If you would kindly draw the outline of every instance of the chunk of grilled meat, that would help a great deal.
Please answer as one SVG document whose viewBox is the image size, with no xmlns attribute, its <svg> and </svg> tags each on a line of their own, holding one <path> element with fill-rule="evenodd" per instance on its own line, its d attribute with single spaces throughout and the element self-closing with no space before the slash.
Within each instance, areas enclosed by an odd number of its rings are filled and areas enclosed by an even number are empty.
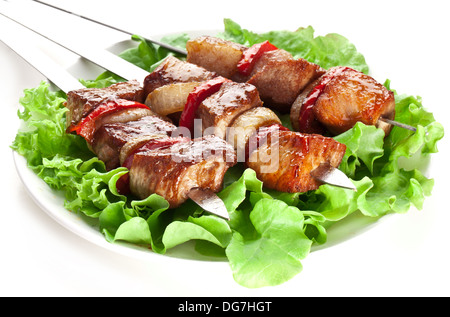
<svg viewBox="0 0 450 317">
<path fill-rule="evenodd" d="M 236 164 L 236 156 L 233 148 L 223 140 L 214 136 L 206 136 L 202 138 L 180 142 L 152 150 L 137 151 L 133 156 L 129 174 L 131 192 L 140 198 L 144 198 L 154 193 L 161 195 L 169 202 L 171 208 L 177 207 L 188 199 L 188 194 L 192 188 L 209 189 L 216 192 L 221 189 L 224 175 L 228 168 Z"/>
<path fill-rule="evenodd" d="M 364 124 L 377 126 L 383 129 L 386 135 L 388 135 L 392 126 L 380 123 L 378 119 L 382 117 L 390 119 L 394 119 L 395 115 L 395 99 L 392 91 L 390 91 L 372 77 L 348 67 L 335 67 L 330 69 L 323 76 L 300 95 L 295 102 L 291 110 L 291 118 L 293 126 L 299 131 L 309 133 L 316 129 L 320 126 L 333 134 L 339 134 L 346 131 L 354 126 L 358 122 L 363 122 Z M 304 119 L 309 116 L 308 120 Z M 313 124 L 316 128 L 312 127 Z"/>
<path fill-rule="evenodd" d="M 275 109 L 283 113 L 289 113 L 292 104 L 303 89 L 313 80 L 323 74 L 324 70 L 317 65 L 309 62 L 304 59 L 294 59 L 291 54 L 283 50 L 280 49 L 264 53 L 256 63 L 251 74 L 245 81 L 256 86 L 260 94 L 261 98 L 267 106 Z"/>
<path fill-rule="evenodd" d="M 258 178 L 263 182 L 266 187 L 284 192 L 304 192 L 316 189 L 323 184 L 311 177 L 310 172 L 316 168 L 322 163 L 327 163 L 334 167 L 338 167 L 346 150 L 346 146 L 330 138 L 321 135 L 309 134 L 304 134 L 290 131 L 277 125 L 261 128 L 256 135 L 251 138 L 249 142 L 247 165 L 255 171 Z"/>
<path fill-rule="evenodd" d="M 67 127 L 73 126 L 79 123 L 81 119 L 85 117 L 100 104 L 109 99 L 124 99 L 143 103 L 145 99 L 143 89 L 138 81 L 132 79 L 131 81 L 114 84 L 106 88 L 88 88 L 71 91 L 67 93 L 67 100 L 65 103 L 65 107 L 69 109 L 66 116 Z"/>
<path fill-rule="evenodd" d="M 162 137 L 163 136 L 168 137 L 172 132 L 176 130 L 176 126 L 169 122 L 163 120 L 157 116 L 149 114 L 133 120 L 125 120 L 121 121 L 117 120 L 102 124 L 98 130 L 94 133 L 94 139 L 92 145 L 92 149 L 99 159 L 105 162 L 107 170 L 110 170 L 118 167 L 121 165 L 120 158 L 122 147 L 128 142 L 147 137 L 152 138 Z M 118 119 L 119 114 L 115 114 L 116 119 Z M 121 117 L 126 116 L 127 115 L 123 113 Z"/>
<path fill-rule="evenodd" d="M 258 92 L 254 86 L 246 83 L 236 83 L 230 81 L 222 84 L 220 90 L 207 98 L 199 105 L 196 116 L 202 120 L 203 133 L 213 134 L 225 140 L 227 131 L 226 130 L 237 117 L 249 109 L 262 106 L 262 101 L 260 100 Z"/>
<path fill-rule="evenodd" d="M 172 56 L 168 56 L 157 68 L 144 79 L 144 95 L 147 96 L 154 90 L 165 85 L 173 83 L 202 82 L 213 78 L 217 76 L 217 74 L 191 63 L 184 62 Z"/>
<path fill-rule="evenodd" d="M 187 58 L 187 62 L 202 66 L 206 69 L 214 72 L 221 76 L 231 79 L 237 71 L 237 65 L 247 47 L 239 44 L 214 37 L 208 36 L 202 36 L 186 42 Z"/>
<path fill-rule="evenodd" d="M 379 117 L 384 117 L 390 119 L 394 119 L 395 113 L 395 102 L 393 92 L 388 90 L 373 78 L 369 76 L 348 67 L 346 70 L 335 76 L 326 86 L 321 94 L 318 98 L 313 109 L 316 119 L 326 126 L 328 130 L 335 134 L 341 133 L 353 127 L 359 121 L 369 125 L 377 125 Z M 387 135 L 390 131 L 385 131 Z"/>
<path fill-rule="evenodd" d="M 230 41 L 221 40 L 213 37 L 200 37 L 187 42 L 187 61 L 198 65 L 223 76 L 238 82 L 247 82 L 256 86 L 265 105 L 282 112 L 289 112 L 292 103 L 304 87 L 311 81 L 323 74 L 324 70 L 317 65 L 309 62 L 304 59 L 294 59 L 292 55 L 284 50 L 280 49 L 263 53 L 256 63 L 252 71 L 249 76 L 244 76 L 237 72 L 237 65 L 244 51 L 248 48 Z"/>
</svg>

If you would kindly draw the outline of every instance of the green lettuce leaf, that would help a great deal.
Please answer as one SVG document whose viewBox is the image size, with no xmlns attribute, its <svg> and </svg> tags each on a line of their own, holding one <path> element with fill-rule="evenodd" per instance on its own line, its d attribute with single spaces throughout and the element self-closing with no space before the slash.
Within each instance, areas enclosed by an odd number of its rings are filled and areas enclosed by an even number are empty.
<svg viewBox="0 0 450 317">
<path fill-rule="evenodd" d="M 256 203 L 254 208 L 249 215 L 249 219 L 257 235 L 251 238 L 245 237 L 240 233 L 235 231 L 226 251 L 235 280 L 242 285 L 252 288 L 278 285 L 290 279 L 302 270 L 301 259 L 305 258 L 309 252 L 312 242 L 305 234 L 303 226 L 304 217 L 298 208 L 290 206 L 279 200 L 264 198 Z"/>
<path fill-rule="evenodd" d="M 349 42 L 344 36 L 334 33 L 323 36 L 314 36 L 314 29 L 310 26 L 292 31 L 274 31 L 258 34 L 243 28 L 238 24 L 230 19 L 224 19 L 225 31 L 219 35 L 223 38 L 229 40 L 248 46 L 268 40 L 276 46 L 289 52 L 296 58 L 303 58 L 311 62 L 319 65 L 325 69 L 335 66 L 347 66 L 352 67 L 367 74 L 370 71 L 363 55 L 357 51 L 355 45 Z"/>
<path fill-rule="evenodd" d="M 213 216 L 206 215 L 199 218 L 189 217 L 187 221 L 175 221 L 168 225 L 165 231 L 162 241 L 164 245 L 167 249 L 191 240 L 201 240 L 208 241 L 219 246 L 219 247 L 224 248 L 227 246 L 231 238 L 232 232 L 230 227 L 224 219 Z"/>
<path fill-rule="evenodd" d="M 24 96 L 20 99 L 20 103 L 23 109 L 18 111 L 18 117 L 26 123 L 26 127 L 18 132 L 12 144 L 12 148 L 27 159 L 29 167 L 34 169 L 42 164 L 42 159 L 54 156 L 58 154 L 64 156 L 73 156 L 85 158 L 92 157 L 92 154 L 88 149 L 85 141 L 77 136 L 65 133 L 65 114 L 67 110 L 63 105 L 64 100 L 64 94 L 50 92 L 48 83 L 43 82 L 36 88 L 28 89 L 24 90 Z"/>
<path fill-rule="evenodd" d="M 138 42 L 138 46 L 133 48 L 128 49 L 121 53 L 119 56 L 141 68 L 146 70 L 150 72 L 156 68 L 159 63 L 165 58 L 170 55 L 175 55 L 175 54 L 162 47 L 154 45 L 148 42 L 142 37 L 138 35 L 133 35 L 132 39 Z M 187 35 L 183 34 L 184 35 L 170 36 L 164 37 L 161 41 L 176 47 L 180 48 L 185 49 L 187 40 L 189 39 Z"/>
<path fill-rule="evenodd" d="M 365 166 L 370 174 L 373 174 L 374 170 L 374 164 L 375 160 L 383 156 L 385 152 L 383 148 L 385 135 L 383 131 L 373 126 L 367 126 L 359 122 L 352 129 L 335 137 L 335 140 L 346 145 L 347 149 L 339 168 L 350 177 L 355 177 L 357 167 Z"/>
</svg>

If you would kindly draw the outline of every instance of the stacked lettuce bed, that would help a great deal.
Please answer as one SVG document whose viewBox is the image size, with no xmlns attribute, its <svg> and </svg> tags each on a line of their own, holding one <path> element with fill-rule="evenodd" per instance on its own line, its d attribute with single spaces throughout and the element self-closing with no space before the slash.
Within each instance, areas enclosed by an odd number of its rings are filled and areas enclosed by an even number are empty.
<svg viewBox="0 0 450 317">
<path fill-rule="evenodd" d="M 340 168 L 354 181 L 357 192 L 326 185 L 313 192 L 289 194 L 265 189 L 252 171 L 239 164 L 226 173 L 224 188 L 218 195 L 224 200 L 231 217 L 230 222 L 205 213 L 190 201 L 176 209 L 168 209 L 168 203 L 159 195 L 152 195 L 144 200 L 138 200 L 118 194 L 115 188 L 116 180 L 128 170 L 121 168 L 106 172 L 104 164 L 91 153 L 81 137 L 65 133 L 65 94 L 51 91 L 48 83 L 42 82 L 39 87 L 25 90 L 18 115 L 24 122 L 24 127 L 18 133 L 11 147 L 26 158 L 29 167 L 53 189 L 65 193 L 65 209 L 97 219 L 99 229 L 109 242 L 124 241 L 149 247 L 155 252 L 164 254 L 167 250 L 191 240 L 195 241 L 195 250 L 201 254 L 221 258 L 229 262 L 234 279 L 241 285 L 252 288 L 282 284 L 303 270 L 301 261 L 310 253 L 313 244 L 326 244 L 327 231 L 332 225 L 357 212 L 368 217 L 380 217 L 390 213 L 406 213 L 412 206 L 421 209 L 426 196 L 431 195 L 434 180 L 426 178 L 419 168 L 428 162 L 430 154 L 437 152 L 437 143 L 444 135 L 443 128 L 423 106 L 420 98 L 395 92 L 396 106 L 396 120 L 417 127 L 416 132 L 394 127 L 389 137 L 384 138 L 384 133 L 374 127 L 361 124 L 334 138 L 348 147 Z M 236 22 L 226 19 L 224 31 L 217 36 L 249 46 L 266 40 L 298 57 L 302 57 L 327 69 L 333 66 L 349 66 L 368 74 L 369 68 L 364 58 L 346 38 L 337 34 L 315 37 L 313 27 L 301 28 L 296 31 L 275 31 L 259 34 L 243 29 Z M 162 48 L 154 46 L 138 36 L 133 36 L 139 45 L 122 53 L 121 57 L 149 71 L 153 70 L 170 52 Z M 104 87 L 121 80 L 107 71 L 94 80 L 80 80 L 88 87 Z M 184 48 L 189 36 L 182 34 L 162 39 L 170 44 Z M 400 157 L 408 162 L 408 169 L 403 169 L 399 164 Z M 290 127 L 288 115 L 283 117 L 285 126 Z M 386 80 L 385 84 L 389 89 L 390 82 Z"/>
</svg>

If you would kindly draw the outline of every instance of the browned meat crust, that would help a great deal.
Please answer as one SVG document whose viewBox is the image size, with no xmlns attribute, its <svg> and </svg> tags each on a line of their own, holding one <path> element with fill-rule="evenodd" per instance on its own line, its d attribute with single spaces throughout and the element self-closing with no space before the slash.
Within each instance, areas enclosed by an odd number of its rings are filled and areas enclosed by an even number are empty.
<svg viewBox="0 0 450 317">
<path fill-rule="evenodd" d="M 258 178 L 263 182 L 266 187 L 284 192 L 304 192 L 317 189 L 321 184 L 320 182 L 311 177 L 310 172 L 316 168 L 322 163 L 328 163 L 334 167 L 338 167 L 346 150 L 346 146 L 330 138 L 319 135 L 311 134 L 303 134 L 286 130 L 274 130 L 269 127 L 267 128 L 262 128 L 258 135 L 264 135 L 257 149 L 250 152 L 247 164 L 250 168 L 254 169 Z"/>
<path fill-rule="evenodd" d="M 144 198 L 154 193 L 161 195 L 169 202 L 171 208 L 176 207 L 188 199 L 188 194 L 191 189 L 196 188 L 210 189 L 215 192 L 219 191 L 222 187 L 223 177 L 228 168 L 236 164 L 236 157 L 233 148 L 223 140 L 214 136 L 208 136 L 201 138 L 186 142 L 181 142 L 164 148 L 136 153 L 133 158 L 132 164 L 130 170 L 130 188 L 132 192 L 139 197 Z"/>
<path fill-rule="evenodd" d="M 114 99 L 124 99 L 143 103 L 145 99 L 143 89 L 138 81 L 132 79 L 131 81 L 114 84 L 106 88 L 88 88 L 71 91 L 67 93 L 67 100 L 65 104 L 69 111 L 67 112 L 66 117 L 67 127 L 77 124 L 83 118 L 87 115 L 100 104 L 106 100 L 113 98 Z"/>
<path fill-rule="evenodd" d="M 280 49 L 267 52 L 262 55 L 258 60 L 249 76 L 243 76 L 237 70 L 237 65 L 247 47 L 228 41 L 212 37 L 204 36 L 188 41 L 186 48 L 187 50 L 187 61 L 202 67 L 210 71 L 214 71 L 223 76 L 238 82 L 246 82 L 254 85 L 258 89 L 261 99 L 265 102 L 265 106 L 269 107 L 284 113 L 289 112 L 291 106 L 297 96 L 308 83 L 321 75 L 325 71 L 320 67 L 303 59 L 294 59 L 291 54 L 284 50 Z"/>
<path fill-rule="evenodd" d="M 146 96 L 154 90 L 162 86 L 173 83 L 185 82 L 199 82 L 211 79 L 217 76 L 216 74 L 196 65 L 182 61 L 172 56 L 168 56 L 157 68 L 144 79 L 144 95 Z"/>
<path fill-rule="evenodd" d="M 159 117 L 149 115 L 132 121 L 108 123 L 102 125 L 95 133 L 92 148 L 94 153 L 96 153 L 99 159 L 105 162 L 107 170 L 111 170 L 120 166 L 120 152 L 123 146 L 129 141 L 140 138 L 147 137 L 169 136 L 172 131 L 176 130 L 176 126 L 159 118 Z"/>
<path fill-rule="evenodd" d="M 251 74 L 247 80 L 248 83 L 255 85 L 259 92 L 262 100 L 265 102 L 266 106 L 271 107 L 281 112 L 285 113 L 289 112 L 291 106 L 301 91 L 313 80 L 320 76 L 324 71 L 318 65 L 311 63 L 304 59 L 294 59 L 291 54 L 283 50 L 280 49 L 264 53 L 256 63 L 254 68 Z"/>
<path fill-rule="evenodd" d="M 197 110 L 197 117 L 202 120 L 202 124 L 203 132 L 207 131 L 210 134 L 214 134 L 219 137 L 225 139 L 226 135 L 226 129 L 232 124 L 233 120 L 246 111 L 252 108 L 262 106 L 262 101 L 260 100 L 258 92 L 254 86 L 249 84 L 244 83 L 226 82 L 221 87 L 219 91 L 207 98 L 202 102 Z"/>
<path fill-rule="evenodd" d="M 352 69 L 348 69 L 337 75 L 327 84 L 322 93 L 317 100 L 313 109 L 315 117 L 332 133 L 337 134 L 344 132 L 351 128 L 359 121 L 369 125 L 377 125 L 378 118 L 381 116 L 393 119 L 395 114 L 395 105 L 394 94 L 379 83 L 374 78 Z"/>
<path fill-rule="evenodd" d="M 231 78 L 237 70 L 237 65 L 247 47 L 236 43 L 209 36 L 202 36 L 195 39 L 188 41 L 186 45 L 187 53 L 187 62 L 199 65 L 210 71 L 212 71 L 226 78 Z"/>
</svg>

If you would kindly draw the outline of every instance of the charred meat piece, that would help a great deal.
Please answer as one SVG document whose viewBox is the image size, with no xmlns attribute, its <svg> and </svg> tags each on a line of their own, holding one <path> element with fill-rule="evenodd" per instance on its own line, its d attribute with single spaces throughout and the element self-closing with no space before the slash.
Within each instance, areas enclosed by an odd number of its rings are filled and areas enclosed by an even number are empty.
<svg viewBox="0 0 450 317">
<path fill-rule="evenodd" d="M 180 142 L 167 146 L 149 150 L 137 151 L 133 156 L 129 174 L 130 188 L 131 192 L 140 198 L 144 198 L 154 193 L 161 195 L 169 202 L 171 208 L 176 207 L 188 199 L 188 194 L 191 189 L 196 188 L 210 189 L 215 192 L 221 189 L 224 175 L 228 168 L 236 164 L 236 157 L 233 148 L 223 140 L 214 136 L 207 136 L 202 138 Z"/>
<path fill-rule="evenodd" d="M 144 79 L 144 95 L 147 96 L 154 90 L 167 84 L 176 83 L 199 82 L 211 79 L 218 75 L 199 66 L 178 59 L 172 56 L 168 56 L 161 65 L 160 65 Z"/>
<path fill-rule="evenodd" d="M 128 142 L 146 137 L 150 138 L 167 137 L 176 129 L 176 126 L 156 116 L 148 115 L 135 120 L 119 122 L 118 121 L 109 123 L 102 124 L 100 128 L 95 132 L 92 147 L 93 152 L 97 155 L 100 160 L 104 161 L 107 169 L 110 170 L 118 167 L 121 165 L 120 158 L 121 148 Z"/>
<path fill-rule="evenodd" d="M 143 89 L 138 81 L 134 80 L 126 82 L 121 82 L 110 86 L 106 88 L 88 88 L 71 91 L 67 93 L 67 100 L 65 104 L 69 111 L 67 112 L 66 117 L 67 127 L 73 126 L 79 123 L 80 120 L 85 117 L 100 104 L 109 99 L 123 99 L 142 103 L 145 101 Z"/>
<path fill-rule="evenodd" d="M 336 71 L 334 75 L 324 86 L 313 107 L 315 118 L 333 134 L 338 134 L 346 131 L 351 128 L 359 121 L 369 125 L 377 125 L 380 117 L 394 119 L 395 113 L 395 105 L 394 94 L 373 78 L 363 73 L 347 67 L 338 67 L 339 72 L 332 68 L 328 72 Z M 386 125 L 384 128 L 386 135 L 390 132 L 390 126 Z"/>
<path fill-rule="evenodd" d="M 289 112 L 291 106 L 301 91 L 313 80 L 323 74 L 323 70 L 318 65 L 311 63 L 304 59 L 294 59 L 291 54 L 280 49 L 264 53 L 256 63 L 250 77 L 245 81 L 256 86 L 260 94 L 262 100 L 269 106 L 281 112 L 285 113 Z"/>
<path fill-rule="evenodd" d="M 212 71 L 223 77 L 230 78 L 237 72 L 237 65 L 247 47 L 236 43 L 209 36 L 202 36 L 188 41 L 186 45 L 187 53 L 187 62 L 199 65 L 210 71 Z"/>
<path fill-rule="evenodd" d="M 212 134 L 224 139 L 226 138 L 226 130 L 239 115 L 252 108 L 262 106 L 262 101 L 260 100 L 258 92 L 254 86 L 246 83 L 237 83 L 229 81 L 222 84 L 219 91 L 206 98 L 199 106 L 197 110 L 197 117 L 202 120 L 203 133 Z"/>
<path fill-rule="evenodd" d="M 250 139 L 249 144 L 247 166 L 255 170 L 258 178 L 263 182 L 266 187 L 284 192 L 304 192 L 316 189 L 323 184 L 311 177 L 310 173 L 322 163 L 327 163 L 334 167 L 338 167 L 346 150 L 346 146 L 330 138 L 319 135 L 294 132 L 281 128 L 277 125 L 261 128 L 255 136 Z"/>
</svg>

